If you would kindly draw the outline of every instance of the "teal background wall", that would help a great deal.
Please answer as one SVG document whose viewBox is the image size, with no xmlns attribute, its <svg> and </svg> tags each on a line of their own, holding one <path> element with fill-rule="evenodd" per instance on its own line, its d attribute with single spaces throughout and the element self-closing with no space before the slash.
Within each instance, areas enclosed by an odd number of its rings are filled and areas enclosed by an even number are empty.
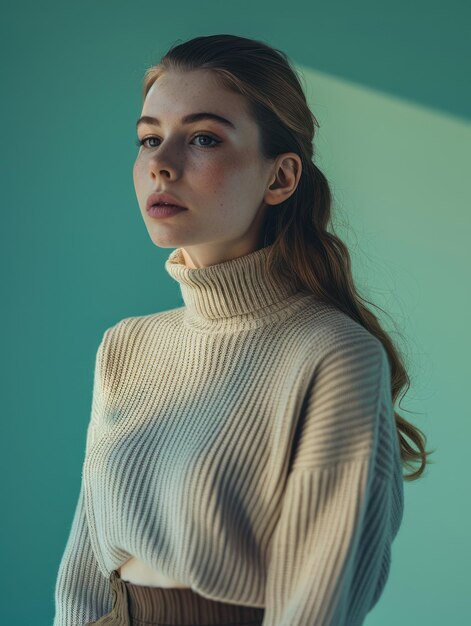
<svg viewBox="0 0 471 626">
<path fill-rule="evenodd" d="M 141 109 L 141 83 L 145 68 L 158 60 L 172 43 L 200 35 L 226 32 L 261 39 L 286 52 L 303 74 L 310 103 L 321 126 L 317 139 L 318 164 L 332 182 L 336 230 L 350 246 L 355 277 L 362 294 L 389 314 L 375 310 L 404 353 L 413 385 L 401 403 L 402 414 L 426 433 L 434 462 L 420 481 L 405 484 L 405 516 L 394 546 L 390 579 L 379 603 L 366 619 L 367 626 L 458 625 L 469 619 L 470 502 L 468 457 L 471 431 L 469 391 L 470 232 L 469 171 L 470 128 L 469 47 L 470 4 L 463 2 L 286 2 L 122 2 L 4 2 L 0 41 L 2 48 L 2 246 L 2 410 L 1 467 L 3 502 L 1 542 L 1 622 L 11 626 L 52 625 L 54 583 L 77 499 L 90 405 L 94 355 L 104 329 L 122 318 L 166 309 L 181 304 L 178 286 L 166 275 L 163 264 L 171 250 L 155 248 L 141 218 L 132 182 L 132 167 L 136 154 L 134 125 Z"/>
</svg>

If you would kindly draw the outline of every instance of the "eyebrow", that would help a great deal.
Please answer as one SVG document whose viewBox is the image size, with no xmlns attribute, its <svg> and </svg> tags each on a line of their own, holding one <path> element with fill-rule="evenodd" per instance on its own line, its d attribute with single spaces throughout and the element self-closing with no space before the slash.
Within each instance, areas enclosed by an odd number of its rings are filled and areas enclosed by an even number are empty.
<svg viewBox="0 0 471 626">
<path fill-rule="evenodd" d="M 185 116 L 180 120 L 184 124 L 189 124 L 197 122 L 201 120 L 207 119 L 218 122 L 230 128 L 235 129 L 235 125 L 229 120 L 221 116 L 214 113 L 206 112 L 197 112 Z M 136 125 L 136 129 L 141 124 L 160 125 L 160 120 L 157 118 L 149 116 L 143 116 L 138 119 Z"/>
</svg>

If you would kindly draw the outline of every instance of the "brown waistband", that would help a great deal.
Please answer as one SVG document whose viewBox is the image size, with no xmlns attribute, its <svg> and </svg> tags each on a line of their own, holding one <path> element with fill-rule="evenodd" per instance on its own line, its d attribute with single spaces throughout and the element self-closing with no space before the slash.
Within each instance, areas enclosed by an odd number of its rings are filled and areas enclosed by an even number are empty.
<svg viewBox="0 0 471 626">
<path fill-rule="evenodd" d="M 110 576 L 110 580 L 115 597 L 116 609 L 126 618 L 128 614 L 133 620 L 172 626 L 210 626 L 223 624 L 234 625 L 244 624 L 251 625 L 261 624 L 264 613 L 264 608 L 232 604 L 207 598 L 201 595 L 190 588 L 167 588 L 137 585 L 121 579 L 118 570 L 113 570 Z"/>
</svg>

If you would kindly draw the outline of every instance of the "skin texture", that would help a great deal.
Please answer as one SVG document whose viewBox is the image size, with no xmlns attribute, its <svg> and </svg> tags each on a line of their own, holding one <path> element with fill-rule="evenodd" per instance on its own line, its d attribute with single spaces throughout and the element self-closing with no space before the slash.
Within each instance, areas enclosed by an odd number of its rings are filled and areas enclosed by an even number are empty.
<svg viewBox="0 0 471 626">
<path fill-rule="evenodd" d="M 145 123 L 137 128 L 138 139 L 148 139 L 140 148 L 133 167 L 133 177 L 138 204 L 148 232 L 155 245 L 165 248 L 182 248 L 186 266 L 194 268 L 208 266 L 247 254 L 262 247 L 264 238 L 263 226 L 267 210 L 276 210 L 276 205 L 287 199 L 295 190 L 301 175 L 301 159 L 295 152 L 284 153 L 271 160 L 264 160 L 259 149 L 259 128 L 247 111 L 245 97 L 217 85 L 212 71 L 199 69 L 191 72 L 169 72 L 160 77 L 151 87 L 144 102 L 141 114 L 156 117 L 161 121 L 161 126 Z M 148 196 L 155 191 L 167 192 L 174 195 L 186 210 L 169 217 L 156 219 L 147 215 L 146 204 Z M 230 120 L 236 126 L 235 130 L 214 121 L 205 120 L 187 125 L 181 124 L 181 118 L 187 114 L 202 111 L 216 113 Z"/>
</svg>

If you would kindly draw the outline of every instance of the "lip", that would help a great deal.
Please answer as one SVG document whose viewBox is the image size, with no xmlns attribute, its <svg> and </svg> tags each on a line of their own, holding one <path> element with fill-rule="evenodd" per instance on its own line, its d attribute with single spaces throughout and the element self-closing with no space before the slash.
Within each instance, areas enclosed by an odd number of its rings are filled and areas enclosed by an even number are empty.
<svg viewBox="0 0 471 626">
<path fill-rule="evenodd" d="M 164 202 L 169 204 L 174 205 L 182 209 L 188 208 L 182 205 L 179 200 L 170 194 L 161 192 L 157 192 L 159 193 L 154 193 L 149 196 L 146 203 L 146 209 L 148 210 L 155 204 Z"/>
<path fill-rule="evenodd" d="M 158 206 L 151 206 L 147 212 L 148 216 L 154 219 L 161 219 L 170 218 L 184 211 L 184 209 L 178 207 L 172 206 L 167 206 L 162 205 Z"/>
</svg>

